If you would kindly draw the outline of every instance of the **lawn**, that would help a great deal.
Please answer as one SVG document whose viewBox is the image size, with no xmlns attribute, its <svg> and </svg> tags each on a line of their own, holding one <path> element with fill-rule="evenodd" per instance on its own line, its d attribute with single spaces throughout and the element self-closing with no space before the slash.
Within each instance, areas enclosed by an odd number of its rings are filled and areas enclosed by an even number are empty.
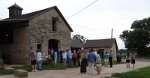
<svg viewBox="0 0 150 78">
<path fill-rule="evenodd" d="M 1 67 L 0 71 L 0 75 L 4 75 L 13 74 L 14 72 L 14 70 L 6 69 L 2 69 Z"/>
<path fill-rule="evenodd" d="M 150 67 L 144 67 L 146 68 L 141 68 L 133 71 L 122 73 L 116 73 L 112 75 L 112 77 L 121 78 L 150 78 Z"/>
<path fill-rule="evenodd" d="M 19 66 L 15 66 L 11 67 L 15 69 L 11 70 L 13 69 L 0 69 L 0 75 L 5 75 L 14 74 L 14 71 L 18 69 L 22 69 L 27 71 L 30 72 L 32 71 L 31 65 L 20 65 Z M 47 64 L 43 65 L 43 70 L 62 70 L 67 68 L 71 68 L 78 67 L 78 66 L 71 65 L 57 64 Z"/>
</svg>

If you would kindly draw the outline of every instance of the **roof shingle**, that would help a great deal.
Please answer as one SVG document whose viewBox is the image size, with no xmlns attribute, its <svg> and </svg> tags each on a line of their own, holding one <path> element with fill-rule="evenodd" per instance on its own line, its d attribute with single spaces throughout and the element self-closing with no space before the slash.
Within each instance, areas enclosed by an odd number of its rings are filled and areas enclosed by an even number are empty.
<svg viewBox="0 0 150 78">
<path fill-rule="evenodd" d="M 87 40 L 85 46 L 87 48 L 111 48 L 113 44 L 115 41 L 115 39 L 101 39 L 97 40 Z"/>
</svg>

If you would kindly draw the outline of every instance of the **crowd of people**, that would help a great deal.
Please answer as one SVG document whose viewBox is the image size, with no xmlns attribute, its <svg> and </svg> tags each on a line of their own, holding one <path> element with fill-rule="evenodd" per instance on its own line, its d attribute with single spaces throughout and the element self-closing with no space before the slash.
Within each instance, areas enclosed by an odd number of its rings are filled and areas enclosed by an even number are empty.
<svg viewBox="0 0 150 78">
<path fill-rule="evenodd" d="M 93 48 L 88 49 L 84 49 L 82 48 L 80 49 L 72 49 L 74 50 L 68 49 L 59 51 L 54 49 L 48 49 L 48 56 L 45 62 L 44 59 L 45 58 L 42 54 L 41 50 L 39 48 L 37 51 L 33 51 L 31 48 L 31 53 L 30 58 L 31 56 L 32 71 L 41 70 L 42 70 L 42 65 L 43 63 L 52 64 L 56 64 L 60 63 L 66 65 L 71 65 L 78 66 L 76 65 L 80 66 L 80 73 L 83 74 L 89 73 L 92 74 L 93 72 L 97 72 L 97 74 L 100 74 L 102 69 L 103 62 L 108 62 L 107 65 L 108 63 L 111 69 L 113 66 L 113 61 L 112 50 L 109 51 L 111 52 L 107 52 L 104 54 L 103 55 L 102 52 L 98 52 L 98 50 L 96 49 L 91 49 Z M 129 58 L 126 59 L 127 67 L 128 68 L 130 67 L 130 63 L 133 64 L 133 68 L 134 68 L 135 60 L 132 56 L 130 60 Z M 120 62 L 120 57 L 117 56 L 117 59 L 118 57 Z M 106 58 L 108 59 L 103 59 L 105 54 L 105 58 Z"/>
<path fill-rule="evenodd" d="M 74 50 L 68 49 L 59 51 L 57 50 L 52 49 L 48 49 L 48 56 L 46 60 L 46 63 L 50 64 L 54 64 L 61 63 L 65 65 L 72 65 L 77 66 L 77 65 L 81 67 L 80 71 L 82 74 L 88 72 L 90 73 L 96 70 L 98 75 L 99 74 L 100 74 L 102 64 L 102 60 L 101 60 L 102 58 L 100 54 L 98 53 L 96 49 L 85 49 L 81 48 L 83 49 L 72 49 Z M 39 48 L 37 51 L 33 51 L 31 48 L 31 55 L 30 53 L 32 67 L 33 71 L 40 70 L 42 70 L 42 65 L 45 61 L 44 60 L 45 57 L 42 54 L 41 50 Z M 108 57 L 109 58 L 109 62 L 111 68 L 112 66 L 112 56 L 110 53 Z"/>
</svg>

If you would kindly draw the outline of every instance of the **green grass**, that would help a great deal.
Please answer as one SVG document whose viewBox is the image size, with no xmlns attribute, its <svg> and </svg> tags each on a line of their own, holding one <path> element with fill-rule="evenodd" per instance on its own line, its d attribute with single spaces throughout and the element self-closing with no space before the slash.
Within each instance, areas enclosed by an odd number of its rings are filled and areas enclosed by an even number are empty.
<svg viewBox="0 0 150 78">
<path fill-rule="evenodd" d="M 59 63 L 61 64 L 49 64 L 43 65 L 43 69 L 46 70 L 60 70 L 68 68 L 75 68 L 79 66 L 75 65 L 77 66 L 71 65 L 66 65 Z"/>
<path fill-rule="evenodd" d="M 0 69 L 0 75 L 5 75 L 14 74 L 14 71 L 18 69 L 22 69 L 27 71 L 30 72 L 32 71 L 32 69 L 31 65 L 21 65 L 17 66 L 13 66 L 12 68 L 15 68 L 13 70 L 11 69 L 12 70 L 8 69 Z M 43 66 L 43 70 L 62 70 L 68 68 L 74 68 L 79 66 L 70 65 L 58 64 L 46 64 L 44 65 Z"/>
<path fill-rule="evenodd" d="M 116 73 L 112 75 L 112 77 L 121 78 L 150 78 L 150 67 L 144 67 L 146 68 L 141 68 L 133 71 L 122 73 Z"/>
<path fill-rule="evenodd" d="M 143 56 L 143 58 L 148 59 L 150 59 L 150 54 L 146 54 L 148 55 Z"/>
<path fill-rule="evenodd" d="M 68 67 L 63 64 L 45 64 L 47 65 L 43 65 L 43 70 L 55 70 L 66 69 Z"/>
<path fill-rule="evenodd" d="M 15 73 L 14 72 L 14 70 L 6 69 L 0 69 L 0 75 L 7 75 Z"/>
<path fill-rule="evenodd" d="M 32 72 L 32 68 L 31 65 L 23 65 L 19 66 L 13 66 L 12 68 L 16 69 L 14 70 L 18 69 L 22 69 L 30 72 L 31 70 Z"/>
</svg>

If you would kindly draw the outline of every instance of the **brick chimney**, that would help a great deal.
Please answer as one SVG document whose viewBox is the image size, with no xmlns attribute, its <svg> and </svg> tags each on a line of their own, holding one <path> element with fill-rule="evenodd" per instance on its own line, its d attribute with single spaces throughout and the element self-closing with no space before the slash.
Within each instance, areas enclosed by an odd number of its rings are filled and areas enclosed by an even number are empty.
<svg viewBox="0 0 150 78">
<path fill-rule="evenodd" d="M 22 15 L 22 12 L 23 8 L 22 8 L 18 5 L 15 3 L 15 4 L 9 7 L 8 6 L 9 12 L 9 18 L 15 18 Z"/>
</svg>

